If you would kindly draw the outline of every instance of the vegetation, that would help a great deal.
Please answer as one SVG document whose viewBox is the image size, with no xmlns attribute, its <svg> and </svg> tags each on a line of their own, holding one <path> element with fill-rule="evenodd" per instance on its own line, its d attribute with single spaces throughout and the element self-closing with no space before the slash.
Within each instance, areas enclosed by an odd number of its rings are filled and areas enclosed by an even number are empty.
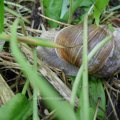
<svg viewBox="0 0 120 120">
<path fill-rule="evenodd" d="M 111 98 L 113 94 L 110 95 L 109 91 L 114 91 L 120 92 L 116 89 L 116 85 L 113 89 L 113 83 L 110 84 L 108 80 L 106 81 L 97 77 L 88 74 L 88 62 L 93 58 L 95 54 L 111 40 L 112 36 L 108 36 L 93 48 L 89 55 L 87 54 L 88 42 L 88 28 L 89 24 L 95 24 L 98 26 L 102 24 L 106 24 L 110 29 L 114 27 L 119 26 L 119 16 L 118 12 L 120 9 L 120 5 L 112 5 L 113 2 L 108 0 L 16 0 L 18 1 L 10 0 L 0 0 L 0 50 L 1 48 L 0 57 L 0 81 L 4 87 L 0 89 L 0 95 L 2 103 L 3 103 L 0 109 L 0 119 L 3 120 L 46 120 L 58 119 L 63 120 L 97 120 L 95 119 L 104 120 L 108 120 L 111 112 L 107 109 L 112 106 L 113 117 L 117 120 L 119 119 L 119 117 L 114 104 Z M 63 48 L 65 47 L 48 40 L 39 37 L 41 33 L 46 30 L 53 29 L 57 30 L 66 26 L 77 24 L 81 24 L 79 23 L 83 24 L 83 61 L 81 66 L 76 76 L 72 76 L 58 75 L 54 68 L 50 69 L 51 68 L 42 62 L 37 56 L 37 51 L 36 46 L 40 46 L 52 48 Z M 57 89 L 53 82 L 58 81 L 60 84 L 57 83 Z M 64 80 L 68 81 L 70 82 L 65 83 Z M 112 82 L 115 77 L 111 78 Z M 5 44 L 1 44 L 1 42 L 5 42 Z M 113 105 L 108 105 L 109 103 Z"/>
</svg>

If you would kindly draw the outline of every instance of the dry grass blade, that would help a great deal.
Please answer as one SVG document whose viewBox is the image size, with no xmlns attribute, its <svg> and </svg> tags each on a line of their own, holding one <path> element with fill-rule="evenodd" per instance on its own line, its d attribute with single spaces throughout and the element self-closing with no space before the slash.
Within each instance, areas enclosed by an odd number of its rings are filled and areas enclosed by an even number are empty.
<svg viewBox="0 0 120 120">
<path fill-rule="evenodd" d="M 62 81 L 50 68 L 39 59 L 38 60 L 38 66 L 40 66 L 38 71 L 44 76 L 47 81 L 48 79 L 48 81 L 57 91 L 63 98 L 69 101 L 70 101 L 71 93 L 71 91 Z M 6 69 L 10 69 L 17 74 L 20 74 L 15 72 L 17 72 L 16 69 L 18 70 L 20 69 L 18 64 L 14 62 L 16 61 L 12 60 L 11 59 L 10 55 L 3 56 L 3 53 L 1 53 L 0 56 L 0 65 L 3 65 Z M 24 44 L 22 44 L 21 47 L 21 49 L 26 56 L 29 62 L 32 63 L 33 63 L 33 53 L 31 48 Z M 76 98 L 75 106 L 77 107 L 78 105 L 78 98 Z"/>
<path fill-rule="evenodd" d="M 38 15 L 48 20 L 52 21 L 61 25 L 68 26 L 70 26 L 70 24 L 68 24 L 55 20 L 48 17 L 41 14 Z"/>
<path fill-rule="evenodd" d="M 115 107 L 111 98 L 110 94 L 106 85 L 104 81 L 104 83 L 105 89 L 107 93 L 108 96 L 108 100 L 109 99 L 114 113 L 116 120 L 119 120 Z"/>
<path fill-rule="evenodd" d="M 0 97 L 2 101 L 4 104 L 11 99 L 14 95 L 14 93 L 12 91 L 3 78 L 1 74 L 0 75 Z"/>
</svg>

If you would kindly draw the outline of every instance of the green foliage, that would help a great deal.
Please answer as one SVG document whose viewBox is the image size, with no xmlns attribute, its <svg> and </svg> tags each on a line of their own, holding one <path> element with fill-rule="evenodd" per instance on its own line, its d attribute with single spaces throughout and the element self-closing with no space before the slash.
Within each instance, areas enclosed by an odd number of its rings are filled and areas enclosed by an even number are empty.
<svg viewBox="0 0 120 120">
<path fill-rule="evenodd" d="M 46 16 L 53 19 L 58 20 L 59 20 L 61 11 L 62 3 L 63 0 L 43 0 L 43 5 L 45 13 Z M 59 25 L 53 22 L 49 21 L 48 22 L 51 28 L 52 27 L 56 27 Z"/>
<path fill-rule="evenodd" d="M 91 77 L 90 81 L 89 82 L 89 88 L 90 102 L 90 107 L 94 109 L 94 113 L 95 112 L 98 100 L 99 101 L 101 101 L 99 103 L 97 116 L 99 117 L 97 118 L 103 118 L 105 114 L 106 109 L 105 111 L 106 102 L 104 89 L 101 79 L 98 79 L 94 77 Z"/>
<path fill-rule="evenodd" d="M 68 11 L 69 0 L 63 0 L 61 12 L 60 19 L 62 19 L 67 11 Z"/>
<path fill-rule="evenodd" d="M 96 0 L 94 8 L 93 16 L 94 16 L 96 24 L 99 25 L 100 20 L 100 16 L 103 12 L 108 4 L 109 0 Z"/>
<path fill-rule="evenodd" d="M 70 104 L 67 103 L 69 102 L 64 101 L 60 101 L 60 97 L 61 98 L 54 89 L 52 89 L 50 85 L 47 82 L 42 76 L 38 75 L 31 65 L 26 59 L 25 57 L 21 52 L 18 46 L 16 38 L 17 37 L 16 32 L 19 21 L 19 19 L 16 19 L 11 29 L 11 33 L 12 35 L 10 43 L 11 50 L 13 55 L 20 66 L 21 67 L 24 74 L 30 82 L 34 88 L 35 86 L 36 88 L 36 89 L 40 90 L 41 94 L 43 99 L 45 99 L 46 103 L 51 109 L 55 109 L 56 110 L 56 114 L 58 118 L 62 120 L 62 119 L 67 120 L 74 120 L 76 119 L 75 114 Z M 63 105 L 64 107 L 64 112 L 63 109 Z M 69 116 L 67 115 L 65 114 L 69 114 Z"/>
<path fill-rule="evenodd" d="M 82 7 L 89 7 L 89 9 L 91 5 L 95 3 L 94 2 L 97 0 L 83 0 L 81 4 L 79 5 Z"/>
<path fill-rule="evenodd" d="M 18 41 L 19 41 L 35 46 L 41 46 L 46 47 L 57 48 L 61 48 L 64 46 L 61 46 L 52 41 L 40 38 L 36 37 L 34 37 L 26 36 L 28 37 L 24 36 L 17 36 Z M 0 34 L 0 39 L 3 41 L 10 41 L 10 39 L 12 35 L 9 35 L 3 32 L 3 33 Z"/>
<path fill-rule="evenodd" d="M 89 120 L 90 113 L 89 112 L 89 94 L 88 90 L 89 92 L 88 84 L 89 86 L 88 79 L 88 55 L 85 53 L 87 53 L 88 45 L 88 16 L 87 14 L 84 18 L 83 29 L 83 47 L 82 54 L 83 52 L 82 61 L 83 68 L 82 81 L 82 88 L 81 92 L 82 98 L 81 96 L 80 101 L 82 105 L 80 106 L 81 108 L 80 107 L 81 118 L 85 120 Z"/>
<path fill-rule="evenodd" d="M 4 0 L 0 0 L 0 33 L 3 31 L 4 27 Z"/>
<path fill-rule="evenodd" d="M 94 78 L 90 79 L 88 85 L 87 76 L 87 64 L 86 62 L 86 67 L 85 69 L 83 64 L 80 69 L 73 85 L 72 95 L 71 100 L 72 108 L 71 105 L 67 102 L 62 100 L 62 101 L 58 100 L 61 98 L 52 88 L 46 81 L 43 77 L 39 76 L 36 71 L 36 67 L 34 70 L 33 67 L 28 62 L 25 57 L 21 52 L 18 46 L 17 37 L 17 29 L 19 21 L 18 18 L 14 23 L 12 27 L 11 32 L 10 45 L 12 53 L 27 79 L 29 80 L 32 85 L 34 90 L 36 90 L 34 89 L 40 90 L 42 98 L 46 100 L 46 104 L 52 109 L 56 109 L 56 114 L 59 119 L 70 120 L 75 120 L 77 116 L 77 118 L 82 120 L 87 114 L 87 120 L 90 116 L 90 120 L 94 120 L 93 119 L 95 113 L 98 100 L 100 99 L 100 102 L 97 115 L 98 118 L 103 118 L 104 116 L 106 102 L 105 97 L 104 89 L 101 81 Z M 67 22 L 69 18 L 69 15 L 71 14 L 73 17 L 74 12 L 80 7 L 85 10 L 84 15 L 83 13 L 83 17 L 90 7 L 94 4 L 93 15 L 95 19 L 96 24 L 98 25 L 100 21 L 100 17 L 102 13 L 105 9 L 109 1 L 110 0 L 101 1 L 103 0 L 73 0 L 72 3 L 72 10 L 69 14 L 69 0 L 43 0 L 42 2 L 44 9 L 45 15 L 50 18 Z M 25 96 L 21 94 L 17 94 L 14 98 L 0 108 L 0 119 L 5 120 L 21 120 L 19 119 L 26 120 L 32 113 L 32 101 L 27 99 Z M 111 37 L 112 36 L 109 36 L 105 38 L 106 42 L 102 41 L 98 46 L 94 48 L 88 56 L 88 58 L 86 55 L 85 61 L 89 61 L 98 50 L 108 42 Z M 75 115 L 74 108 L 73 110 L 76 94 L 78 90 L 78 86 L 82 86 L 79 90 L 80 102 L 80 106 L 77 111 L 77 115 L 76 116 Z M 48 41 L 44 41 L 44 42 L 39 40 L 39 45 L 47 47 L 60 47 L 58 45 Z M 7 7 L 5 7 L 5 10 L 16 16 L 21 18 L 21 19 L 27 23 L 29 23 L 29 21 L 28 20 Z M 3 12 L 3 13 L 0 17 L 0 27 L 1 31 L 0 32 L 3 30 L 3 26 L 4 20 L 3 21 L 4 10 Z M 51 28 L 52 27 L 58 27 L 58 24 L 54 23 L 55 22 L 47 21 Z M 37 101 L 34 101 L 35 109 L 37 112 Z M 87 40 L 87 34 L 84 35 L 85 39 Z M 9 113 L 9 114 L 5 116 L 4 114 L 5 112 Z M 25 94 L 27 87 L 25 87 L 25 91 L 22 92 Z M 84 54 L 88 55 L 87 54 L 87 48 Z M 89 90 L 85 88 L 86 86 L 88 87 L 89 85 Z M 4 37 L 2 36 L 6 34 L 1 34 L 0 37 Z M 85 72 L 83 76 L 83 73 L 86 68 L 86 74 Z M 0 9 L 1 10 L 3 10 L 3 5 Z M 0 5 L 4 3 L 0 1 Z M 28 38 L 32 40 L 32 36 Z M 79 17 L 78 19 L 78 23 L 80 21 Z M 83 32 L 87 32 L 87 29 Z M 37 38 L 33 38 L 37 40 L 39 39 Z M 38 98 L 36 97 L 37 93 L 34 97 Z M 88 90 L 89 92 L 89 97 L 88 94 Z M 86 26 L 87 28 L 87 24 L 86 22 Z M 64 109 L 63 111 L 63 107 L 64 105 Z M 37 115 L 35 111 L 36 117 Z M 86 44 L 87 46 L 87 41 Z M 87 107 L 86 105 L 87 102 Z"/>
<path fill-rule="evenodd" d="M 50 0 L 52 1 L 48 0 L 43 0 L 43 4 L 45 13 L 46 16 L 56 20 L 58 20 L 62 21 L 67 22 L 69 17 L 69 0 Z M 78 7 L 80 7 L 80 4 L 84 1 L 82 0 L 75 0 L 75 1 L 73 0 L 72 5 L 72 11 L 71 15 L 73 15 L 73 14 Z M 53 22 L 49 21 L 48 21 L 49 25 L 52 27 L 56 27 L 59 25 Z"/>
<path fill-rule="evenodd" d="M 82 21 L 80 20 L 83 20 L 84 16 L 94 2 L 96 0 L 74 0 L 76 1 L 73 0 L 72 11 L 72 16 L 78 8 L 79 9 L 82 11 L 78 14 L 80 15 L 77 19 L 73 19 L 72 23 L 73 22 L 74 24 L 74 22 L 78 23 Z M 67 12 L 63 14 L 65 15 L 60 19 L 65 22 L 69 19 L 68 18 L 69 13 L 68 8 L 69 2 L 67 2 L 68 4 L 66 4 L 66 7 L 64 4 L 64 8 L 66 11 Z M 69 0 L 65 0 L 67 1 Z"/>
<path fill-rule="evenodd" d="M 32 101 L 27 99 L 24 95 L 20 94 L 16 94 L 11 100 L 0 108 L 0 120 L 28 120 L 28 116 L 29 118 L 31 114 L 32 116 Z"/>
<path fill-rule="evenodd" d="M 89 77 L 89 99 L 90 103 L 89 110 L 90 113 L 89 118 L 90 116 L 89 120 L 93 120 L 94 115 L 97 107 L 97 103 L 98 105 L 97 118 L 102 119 L 104 118 L 106 110 L 106 101 L 104 88 L 102 83 L 101 79 L 99 79 L 95 77 Z M 79 97 L 80 101 L 80 107 L 77 111 L 77 116 L 79 120 L 79 114 L 81 110 L 82 106 L 83 108 L 83 103 L 81 102 L 85 102 L 86 104 L 86 101 L 82 101 L 83 97 L 82 99 L 83 96 L 82 87 L 79 87 L 78 95 L 80 98 Z M 81 112 L 81 120 L 83 119 L 83 115 Z M 82 85 L 82 81 L 81 80 L 80 86 Z"/>
<path fill-rule="evenodd" d="M 95 77 L 91 76 L 93 77 L 89 77 L 89 102 L 90 100 L 89 113 L 90 111 L 89 118 L 90 116 L 89 120 L 93 120 L 94 116 L 97 106 L 98 103 L 98 107 L 97 118 L 102 119 L 104 119 L 105 114 L 106 110 L 106 100 L 104 88 L 102 83 L 101 79 L 99 79 Z M 79 84 L 80 86 L 77 94 L 78 94 L 80 101 L 80 105 L 78 109 L 76 114 L 77 118 L 81 120 L 83 119 L 83 114 L 80 115 L 81 107 L 83 107 L 82 99 L 83 95 L 82 96 L 83 92 L 82 94 L 82 81 L 80 81 L 81 83 Z M 83 102 L 87 103 L 84 101 L 83 101 Z M 98 102 L 99 100 L 99 104 Z M 81 119 L 80 118 L 81 115 Z M 73 80 L 73 77 L 72 78 Z"/>
<path fill-rule="evenodd" d="M 56 20 L 60 20 L 61 21 L 66 22 L 70 19 L 69 16 L 71 15 L 71 19 L 73 23 L 76 22 L 78 23 L 79 22 L 82 20 L 83 20 L 84 16 L 88 11 L 91 6 L 94 5 L 93 12 L 93 18 L 95 19 L 95 23 L 99 26 L 100 16 L 103 12 L 108 4 L 109 0 L 106 0 L 102 1 L 104 0 L 43 0 L 43 4 L 45 13 L 46 16 Z M 82 11 L 77 15 L 81 15 L 76 19 L 72 19 L 72 17 L 75 12 L 78 8 Z M 48 22 L 51 28 L 52 27 L 57 27 L 58 25 L 59 24 L 49 21 Z M 70 1 L 72 1 L 71 13 L 70 13 L 69 9 L 70 3 Z M 82 12 L 83 11 L 85 12 Z"/>
<path fill-rule="evenodd" d="M 68 7 L 69 6 L 69 2 L 67 2 L 67 4 L 62 6 L 62 9 L 66 10 L 66 12 L 63 12 L 63 10 L 61 10 L 62 11 L 61 13 L 61 19 L 62 21 L 67 22 L 68 21 L 68 17 L 69 17 L 69 8 Z M 79 7 L 80 7 L 80 4 L 82 3 L 83 0 L 73 0 L 73 3 L 72 3 L 72 16 L 75 11 Z M 63 14 L 63 13 L 65 13 Z M 68 0 L 69 1 L 69 0 Z"/>
<path fill-rule="evenodd" d="M 89 106 L 89 111 L 90 113 L 89 118 L 90 116 L 89 120 L 94 120 L 93 117 L 94 119 L 95 109 L 96 108 L 90 107 Z"/>
</svg>

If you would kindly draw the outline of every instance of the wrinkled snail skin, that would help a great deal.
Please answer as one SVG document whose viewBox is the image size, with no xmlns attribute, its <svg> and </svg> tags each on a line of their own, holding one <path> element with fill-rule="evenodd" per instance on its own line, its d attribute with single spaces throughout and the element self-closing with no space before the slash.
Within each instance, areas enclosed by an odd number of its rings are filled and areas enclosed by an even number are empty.
<svg viewBox="0 0 120 120">
<path fill-rule="evenodd" d="M 66 48 L 62 49 L 55 49 L 38 47 L 38 56 L 51 66 L 53 66 L 63 70 L 66 74 L 71 75 L 76 75 L 78 70 L 81 65 L 82 57 L 82 45 L 83 29 L 82 25 L 73 25 L 75 26 L 70 26 L 65 28 L 54 34 L 57 34 L 55 38 L 54 37 L 51 39 L 55 39 L 55 42 L 61 45 L 66 46 Z M 109 32 L 106 28 L 102 27 L 98 27 L 94 25 L 92 25 L 88 27 L 88 55 L 92 49 L 102 40 L 107 36 L 111 34 L 113 34 L 113 36 L 112 40 L 99 50 L 89 63 L 88 65 L 89 73 L 92 74 L 102 77 L 108 77 L 114 74 L 120 67 L 120 28 L 116 28 L 114 32 L 113 33 Z M 48 38 L 49 40 L 50 38 L 50 34 Z M 43 36 L 43 38 L 46 38 L 44 35 Z"/>
</svg>

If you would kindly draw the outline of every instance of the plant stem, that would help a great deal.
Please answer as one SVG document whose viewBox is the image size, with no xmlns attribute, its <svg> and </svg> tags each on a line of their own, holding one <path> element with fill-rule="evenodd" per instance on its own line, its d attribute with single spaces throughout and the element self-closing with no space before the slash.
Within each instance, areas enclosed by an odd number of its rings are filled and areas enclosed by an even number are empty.
<svg viewBox="0 0 120 120">
<path fill-rule="evenodd" d="M 81 105 L 82 119 L 85 120 L 89 120 L 89 100 L 88 85 L 89 87 L 88 80 L 88 56 L 87 58 L 88 50 L 88 15 L 85 15 L 83 27 L 84 28 L 83 33 L 83 61 L 82 59 L 83 67 L 83 77 L 82 81 L 83 79 L 82 88 L 82 99 L 81 97 L 82 101 L 81 100 L 82 107 Z"/>
<path fill-rule="evenodd" d="M 48 21 L 52 21 L 58 24 L 66 26 L 70 26 L 71 25 L 63 22 L 61 22 L 57 20 L 55 20 L 46 16 L 39 13 L 38 15 L 44 18 L 45 19 L 50 20 Z"/>
<path fill-rule="evenodd" d="M 25 83 L 25 84 L 22 90 L 22 94 L 24 94 L 25 95 L 27 90 L 29 86 L 29 81 L 28 79 Z"/>
<path fill-rule="evenodd" d="M 21 19 L 20 18 L 20 23 L 22 28 L 22 32 L 26 37 L 28 35 L 25 27 L 24 21 Z"/>
<path fill-rule="evenodd" d="M 71 0 L 69 0 L 70 5 L 69 8 L 69 14 L 68 23 L 69 25 L 72 21 L 72 5 L 73 1 Z"/>
<path fill-rule="evenodd" d="M 38 113 L 37 99 L 38 88 L 35 86 L 35 83 L 33 86 L 33 120 L 39 120 Z M 34 66 L 33 66 L 36 73 L 37 75 L 37 51 L 35 47 L 33 51 L 34 57 Z"/>
<path fill-rule="evenodd" d="M 0 33 L 2 33 L 4 29 L 4 0 L 0 0 Z M 0 40 L 0 52 L 3 50 L 4 42 L 1 42 Z"/>
<path fill-rule="evenodd" d="M 4 26 L 4 0 L 0 0 L 0 33 L 3 32 Z"/>
<path fill-rule="evenodd" d="M 37 101 L 37 97 L 38 89 L 35 87 L 34 86 L 33 93 L 33 120 L 39 120 L 38 113 Z"/>
<path fill-rule="evenodd" d="M 26 43 L 30 45 L 37 46 L 41 46 L 55 48 L 63 48 L 65 47 L 58 44 L 55 43 L 55 42 L 48 40 L 45 39 L 32 37 L 28 36 L 29 37 L 25 36 L 17 36 L 17 38 L 18 42 L 22 42 Z M 1 34 L 0 35 L 0 39 L 4 41 L 9 41 L 10 42 L 11 37 L 12 36 L 4 33 L 3 33 Z"/>
</svg>

